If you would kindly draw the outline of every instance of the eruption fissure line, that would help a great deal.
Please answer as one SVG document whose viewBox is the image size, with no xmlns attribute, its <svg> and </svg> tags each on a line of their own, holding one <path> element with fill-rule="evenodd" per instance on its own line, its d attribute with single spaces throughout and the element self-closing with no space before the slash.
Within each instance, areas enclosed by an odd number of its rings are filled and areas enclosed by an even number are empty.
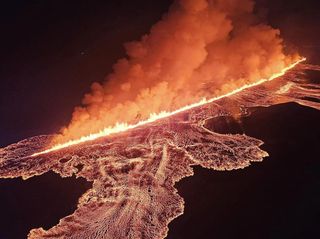
<svg viewBox="0 0 320 239">
<path fill-rule="evenodd" d="M 116 123 L 113 127 L 109 126 L 97 133 L 92 134 L 82 137 L 78 139 L 69 141 L 65 143 L 55 145 L 50 148 L 43 151 L 32 154 L 31 156 L 36 156 L 45 154 L 65 148 L 82 143 L 95 140 L 99 138 L 133 129 L 156 121 L 182 112 L 197 107 L 219 100 L 223 98 L 231 96 L 244 90 L 261 84 L 265 82 L 270 81 L 282 76 L 289 70 L 293 68 L 300 63 L 306 60 L 306 58 L 302 58 L 289 66 L 285 68 L 280 72 L 272 75 L 269 79 L 261 79 L 254 83 L 250 84 L 246 84 L 241 87 L 234 90 L 228 93 L 209 99 L 204 98 L 200 101 L 183 107 L 171 112 L 163 111 L 159 113 L 152 113 L 148 119 L 140 121 L 136 124 L 120 123 Z"/>
</svg>

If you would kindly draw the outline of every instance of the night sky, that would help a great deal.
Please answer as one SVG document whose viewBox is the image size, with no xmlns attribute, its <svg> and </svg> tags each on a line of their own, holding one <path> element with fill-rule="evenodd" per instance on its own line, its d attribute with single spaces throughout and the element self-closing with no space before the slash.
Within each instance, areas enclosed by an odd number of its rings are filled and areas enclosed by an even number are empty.
<svg viewBox="0 0 320 239">
<path fill-rule="evenodd" d="M 125 56 L 123 43 L 134 40 L 138 40 L 143 34 L 147 33 L 152 25 L 157 22 L 173 2 L 169 0 L 158 0 L 154 1 L 146 0 L 70 1 L 55 0 L 39 1 L 34 0 L 26 1 L 10 0 L 2 2 L 0 8 L 0 25 L 1 29 L 0 46 L 0 55 L 1 59 L 0 70 L 0 148 L 28 137 L 43 134 L 56 133 L 60 128 L 68 123 L 75 106 L 79 105 L 84 94 L 89 91 L 91 83 L 95 81 L 103 81 L 104 77 L 112 71 L 112 66 L 116 60 Z M 274 27 L 280 28 L 283 37 L 289 49 L 296 49 L 313 63 L 320 64 L 320 2 L 316 0 L 259 0 L 257 5 L 256 12 Z M 177 230 L 171 235 L 170 239 L 180 238 L 179 229 L 188 224 L 180 224 L 179 220 L 176 224 Z M 294 238 L 275 233 L 273 238 Z M 302 157 L 297 153 L 282 156 L 287 157 Z M 309 111 L 306 116 L 315 117 L 316 113 Z M 195 181 L 193 186 L 197 188 L 201 187 Z M 7 219 L 0 216 L 0 223 Z M 315 152 L 307 157 L 316 157 Z M 207 178 L 212 181 L 218 178 Z M 295 116 L 289 114 L 288 119 Z M 300 114 L 297 109 L 294 114 Z M 289 227 L 282 230 L 290 230 Z"/>
</svg>

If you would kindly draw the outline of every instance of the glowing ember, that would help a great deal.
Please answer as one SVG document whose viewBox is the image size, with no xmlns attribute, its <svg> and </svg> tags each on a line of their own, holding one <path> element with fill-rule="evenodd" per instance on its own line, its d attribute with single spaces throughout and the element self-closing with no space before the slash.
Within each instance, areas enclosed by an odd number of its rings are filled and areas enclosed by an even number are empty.
<svg viewBox="0 0 320 239">
<path fill-rule="evenodd" d="M 251 87 L 259 85 L 265 82 L 270 81 L 282 76 L 289 70 L 293 68 L 298 64 L 306 60 L 306 58 L 302 58 L 289 66 L 285 68 L 280 72 L 272 75 L 269 79 L 261 79 L 256 82 L 251 84 L 247 84 L 230 92 L 210 99 L 203 98 L 201 101 L 188 105 L 176 110 L 171 112 L 163 111 L 159 113 L 152 113 L 148 119 L 140 121 L 135 124 L 121 123 L 117 123 L 112 127 L 110 126 L 97 133 L 91 134 L 80 138 L 76 140 L 72 140 L 65 143 L 55 145 L 48 149 L 34 154 L 31 156 L 36 156 L 48 153 L 55 151 L 75 145 L 89 141 L 95 140 L 99 138 L 133 129 L 156 121 L 176 114 L 196 107 L 204 105 L 229 96 L 233 95 Z"/>
</svg>

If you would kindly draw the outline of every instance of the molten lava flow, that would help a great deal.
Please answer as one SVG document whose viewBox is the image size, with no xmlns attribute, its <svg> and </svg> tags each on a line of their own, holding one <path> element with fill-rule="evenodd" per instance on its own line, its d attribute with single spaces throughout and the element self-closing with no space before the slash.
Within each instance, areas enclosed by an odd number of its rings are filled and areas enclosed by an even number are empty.
<svg viewBox="0 0 320 239">
<path fill-rule="evenodd" d="M 116 125 L 112 127 L 110 126 L 97 133 L 84 136 L 76 140 L 72 140 L 62 144 L 57 144 L 46 150 L 34 154 L 31 156 L 36 156 L 44 154 L 62 149 L 71 146 L 98 139 L 99 138 L 133 129 L 147 124 L 176 114 L 196 107 L 204 105 L 229 96 L 233 95 L 251 87 L 259 85 L 265 82 L 270 81 L 282 76 L 289 70 L 293 68 L 298 64 L 306 60 L 306 58 L 302 58 L 289 66 L 285 68 L 280 72 L 272 75 L 269 79 L 261 79 L 256 82 L 251 84 L 247 84 L 230 92 L 210 99 L 203 98 L 201 101 L 188 105 L 176 110 L 171 112 L 163 111 L 159 113 L 152 113 L 148 119 L 140 121 L 136 124 L 120 123 L 116 123 Z"/>
</svg>

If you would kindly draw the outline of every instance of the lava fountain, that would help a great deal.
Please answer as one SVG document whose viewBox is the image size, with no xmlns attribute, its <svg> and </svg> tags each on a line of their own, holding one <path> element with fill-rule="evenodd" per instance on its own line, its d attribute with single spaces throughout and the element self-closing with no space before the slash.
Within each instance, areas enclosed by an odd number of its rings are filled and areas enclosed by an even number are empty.
<svg viewBox="0 0 320 239">
<path fill-rule="evenodd" d="M 68 147 L 90 141 L 113 134 L 123 132 L 132 129 L 157 121 L 157 120 L 172 116 L 178 113 L 198 107 L 218 100 L 233 95 L 251 87 L 256 86 L 268 81 L 271 81 L 279 77 L 284 75 L 289 70 L 293 68 L 298 64 L 306 60 L 306 58 L 302 58 L 289 66 L 284 68 L 281 72 L 274 74 L 268 79 L 261 79 L 253 83 L 244 85 L 228 93 L 215 97 L 209 99 L 203 98 L 201 101 L 191 104 L 170 112 L 164 111 L 158 113 L 154 113 L 150 114 L 149 118 L 145 120 L 140 121 L 136 124 L 120 123 L 116 123 L 116 125 L 112 127 L 107 127 L 97 133 L 86 136 L 82 136 L 82 137 L 76 140 L 72 140 L 62 144 L 55 145 L 48 149 L 32 154 L 32 156 L 36 156 L 48 153 Z"/>
<path fill-rule="evenodd" d="M 114 66 L 113 72 L 107 76 L 105 82 L 92 84 L 91 91 L 85 95 L 81 106 L 75 108 L 71 121 L 54 140 L 53 145 L 77 142 L 84 136 L 88 139 L 117 132 L 168 116 L 192 107 L 204 104 L 214 97 L 219 98 L 255 84 L 262 79 L 271 79 L 302 58 L 297 54 L 288 54 L 280 35 L 280 31 L 262 23 L 254 13 L 254 2 L 250 0 L 215 1 L 211 0 L 177 0 L 163 18 L 151 28 L 150 32 L 137 41 L 125 44 L 127 57 L 119 60 Z"/>
</svg>

